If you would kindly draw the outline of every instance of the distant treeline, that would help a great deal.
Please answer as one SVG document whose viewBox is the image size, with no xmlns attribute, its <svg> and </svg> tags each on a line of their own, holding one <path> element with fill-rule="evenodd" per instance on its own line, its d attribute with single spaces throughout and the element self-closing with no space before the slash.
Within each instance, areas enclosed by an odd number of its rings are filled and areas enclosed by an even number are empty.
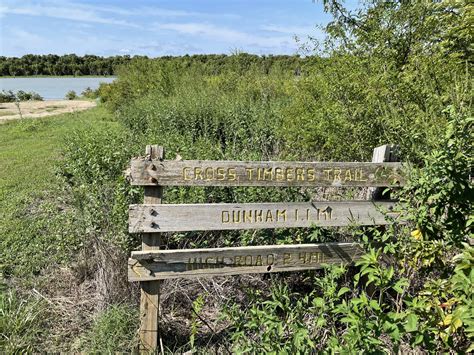
<svg viewBox="0 0 474 355">
<path fill-rule="evenodd" d="M 54 54 L 42 55 L 27 54 L 19 58 L 0 56 L 0 76 L 17 76 L 50 75 L 58 76 L 65 75 L 81 76 L 86 75 L 115 75 L 117 67 L 135 60 L 146 59 L 146 56 L 119 56 L 103 57 L 92 55 L 79 56 L 72 54 L 59 56 Z M 267 73 L 276 68 L 280 70 L 292 70 L 298 75 L 303 65 L 316 58 L 302 58 L 298 56 L 278 55 L 260 56 L 251 54 L 241 53 L 237 55 L 187 55 L 178 57 L 166 56 L 153 59 L 153 61 L 172 62 L 176 68 L 189 68 L 195 66 L 203 68 L 210 74 L 217 74 L 227 70 L 245 69 L 258 67 L 262 72 Z"/>
</svg>

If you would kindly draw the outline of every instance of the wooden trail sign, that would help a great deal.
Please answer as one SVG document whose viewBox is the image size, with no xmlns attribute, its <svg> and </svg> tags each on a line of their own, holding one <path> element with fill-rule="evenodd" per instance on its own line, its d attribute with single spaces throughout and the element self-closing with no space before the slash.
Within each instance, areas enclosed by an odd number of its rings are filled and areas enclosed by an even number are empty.
<svg viewBox="0 0 474 355">
<path fill-rule="evenodd" d="M 353 201 L 336 202 L 332 201 L 320 201 L 305 203 L 258 203 L 236 204 L 179 204 L 145 205 L 131 205 L 129 211 L 129 233 L 175 232 L 188 231 L 223 230 L 306 227 L 317 226 L 325 227 L 334 226 L 388 224 L 390 222 L 381 211 L 388 212 L 389 216 L 395 217 L 399 214 L 393 211 L 395 203 L 389 202 Z"/>
<path fill-rule="evenodd" d="M 253 273 L 266 273 L 288 271 L 296 271 L 321 268 L 325 264 L 345 264 L 357 260 L 363 252 L 356 243 L 327 243 L 323 244 L 277 245 L 242 247 L 214 248 L 199 249 L 142 251 L 133 252 L 128 264 L 129 281 L 149 281 L 182 277 L 184 278 L 199 277 L 222 276 Z"/>
<path fill-rule="evenodd" d="M 344 226 L 353 224 L 366 225 L 378 225 L 390 223 L 385 217 L 397 217 L 393 202 L 375 202 L 382 187 L 404 185 L 401 163 L 394 162 L 396 147 L 385 145 L 375 149 L 373 162 L 341 162 L 211 161 L 200 160 L 178 161 L 165 160 L 162 146 L 147 146 L 146 157 L 132 159 L 128 177 L 132 185 L 145 186 L 144 205 L 130 205 L 129 216 L 129 232 L 142 234 L 142 250 L 133 252 L 128 264 L 129 281 L 140 281 L 141 292 L 140 307 L 140 351 L 144 353 L 156 352 L 159 344 L 162 354 L 164 349 L 160 335 L 160 280 L 181 277 L 189 278 L 317 269 L 326 264 L 350 263 L 359 258 L 363 250 L 355 243 L 339 243 L 286 245 L 174 250 L 161 250 L 161 233 L 186 231 L 310 227 L 314 225 L 323 227 Z M 322 201 L 298 203 L 197 204 L 161 205 L 163 186 L 262 186 L 347 187 L 351 186 L 370 187 L 368 195 L 373 201 Z"/>
<path fill-rule="evenodd" d="M 136 158 L 131 160 L 131 168 L 129 178 L 132 185 L 151 186 L 157 185 L 166 186 L 302 186 L 401 186 L 404 181 L 401 171 L 401 163 L 386 162 L 382 163 L 360 162 L 303 162 L 265 161 L 261 162 L 249 161 L 210 161 L 200 160 L 178 161 L 166 160 L 162 161 L 143 158 Z"/>
</svg>

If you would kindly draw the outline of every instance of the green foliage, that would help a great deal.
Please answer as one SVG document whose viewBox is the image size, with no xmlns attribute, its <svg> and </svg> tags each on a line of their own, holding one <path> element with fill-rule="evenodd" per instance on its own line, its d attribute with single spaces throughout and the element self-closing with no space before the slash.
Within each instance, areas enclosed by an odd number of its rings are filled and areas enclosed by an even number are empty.
<svg viewBox="0 0 474 355">
<path fill-rule="evenodd" d="M 60 158 L 61 146 L 71 131 L 94 126 L 98 130 L 108 131 L 117 124 L 103 119 L 108 117 L 108 113 L 99 107 L 85 112 L 31 120 L 15 121 L 4 124 L 0 127 L 0 200 L 0 256 L 1 271 L 6 276 L 20 276 L 26 280 L 33 274 L 38 274 L 46 267 L 54 263 L 68 263 L 84 241 L 79 218 L 71 203 L 71 194 L 66 185 L 55 176 L 55 166 Z"/>
<path fill-rule="evenodd" d="M 474 351 L 474 267 L 474 248 L 468 244 L 464 244 L 464 249 L 462 254 L 459 254 L 454 258 L 456 265 L 452 279 L 452 292 L 456 297 L 458 304 L 449 324 L 447 331 L 454 330 L 455 331 L 461 326 L 460 323 L 464 326 L 465 333 L 471 343 L 466 351 L 470 352 Z"/>
<path fill-rule="evenodd" d="M 425 168 L 412 171 L 409 183 L 399 196 L 400 200 L 409 203 L 411 213 L 409 217 L 420 229 L 427 240 L 441 240 L 448 244 L 458 245 L 472 229 L 468 224 L 472 217 L 472 204 L 474 200 L 474 191 L 469 178 L 474 160 L 472 145 L 474 138 L 473 132 L 474 126 L 474 118 L 465 116 L 455 113 L 453 109 L 449 109 L 445 112 L 451 117 L 440 149 L 434 150 L 425 160 Z"/>
<path fill-rule="evenodd" d="M 38 93 L 32 92 L 25 92 L 21 90 L 19 90 L 16 94 L 18 101 L 43 101 L 43 99 Z"/>
<path fill-rule="evenodd" d="M 83 232 L 83 239 L 87 236 L 99 236 L 121 246 L 124 250 L 128 250 L 131 240 L 127 233 L 127 220 L 126 215 L 130 204 L 138 202 L 141 194 L 141 190 L 126 183 L 123 173 L 130 158 L 133 154 L 134 146 L 133 142 L 122 129 L 112 126 L 104 129 L 100 127 L 83 129 L 73 132 L 66 138 L 63 148 L 63 160 L 58 167 L 58 172 L 71 188 L 72 202 L 78 212 Z"/>
<path fill-rule="evenodd" d="M 137 332 L 139 323 L 139 315 L 136 307 L 125 305 L 112 305 L 106 310 L 98 315 L 91 328 L 82 338 L 80 346 L 81 350 L 90 353 L 102 353 L 131 352 L 138 347 L 138 336 Z"/>
<path fill-rule="evenodd" d="M 35 345 L 44 331 L 43 327 L 44 323 L 45 307 L 42 301 L 36 300 L 32 298 L 21 298 L 12 291 L 0 292 L 0 346 L 2 352 L 11 354 L 31 352 L 35 349 Z"/>
<path fill-rule="evenodd" d="M 60 56 L 52 54 L 42 55 L 28 54 L 18 58 L 0 56 L 0 76 L 22 76 L 45 75 L 55 75 L 53 76 L 68 75 L 80 76 L 85 75 L 113 75 L 116 67 L 131 60 L 131 56 L 120 56 L 102 57 L 94 55 L 90 55 L 78 56 L 74 54 L 68 54 Z"/>
<path fill-rule="evenodd" d="M 0 102 L 2 103 L 13 102 L 17 101 L 17 99 L 15 93 L 11 90 L 7 91 L 3 90 L 2 91 L 0 94 Z"/>
<path fill-rule="evenodd" d="M 99 94 L 98 89 L 97 90 L 93 90 L 89 87 L 88 87 L 82 91 L 81 96 L 88 99 L 97 99 Z"/>
<path fill-rule="evenodd" d="M 32 92 L 27 92 L 20 90 L 15 93 L 11 90 L 7 91 L 3 90 L 0 94 L 0 103 L 14 102 L 21 101 L 43 101 L 43 99 L 38 93 Z"/>
<path fill-rule="evenodd" d="M 199 319 L 200 315 L 199 315 L 203 308 L 204 304 L 204 299 L 202 295 L 200 295 L 193 301 L 192 306 L 192 310 L 193 312 L 191 318 L 191 326 L 190 339 L 189 341 L 191 349 L 195 349 L 195 342 L 196 336 L 198 333 L 199 328 L 203 322 Z"/>
<path fill-rule="evenodd" d="M 74 100 L 78 98 L 78 97 L 75 91 L 73 90 L 71 90 L 67 92 L 65 96 L 65 99 L 70 100 Z"/>
<path fill-rule="evenodd" d="M 302 354 L 315 347 L 308 329 L 303 321 L 306 314 L 312 310 L 308 296 L 303 297 L 297 294 L 291 293 L 285 285 L 277 284 L 272 286 L 269 299 L 258 303 L 258 293 L 252 305 L 244 312 L 235 304 L 227 310 L 227 316 L 233 321 L 232 339 L 236 353 L 266 353 L 270 352 L 281 353 L 295 353 Z"/>
</svg>

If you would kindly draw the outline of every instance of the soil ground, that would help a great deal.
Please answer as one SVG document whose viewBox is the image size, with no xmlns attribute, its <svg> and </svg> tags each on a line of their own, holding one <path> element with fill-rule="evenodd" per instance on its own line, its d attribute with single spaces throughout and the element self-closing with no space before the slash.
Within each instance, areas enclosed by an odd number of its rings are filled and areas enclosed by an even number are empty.
<svg viewBox="0 0 474 355">
<path fill-rule="evenodd" d="M 47 101 L 24 101 L 19 103 L 19 109 L 16 103 L 0 103 L 0 123 L 10 120 L 25 118 L 34 118 L 43 117 L 65 113 L 85 110 L 96 106 L 96 101 L 80 100 L 49 100 Z"/>
</svg>

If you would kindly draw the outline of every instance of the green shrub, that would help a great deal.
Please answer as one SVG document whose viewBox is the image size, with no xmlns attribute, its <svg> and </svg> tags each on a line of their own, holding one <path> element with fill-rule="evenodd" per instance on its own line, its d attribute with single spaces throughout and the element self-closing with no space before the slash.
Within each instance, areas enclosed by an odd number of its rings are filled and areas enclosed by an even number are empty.
<svg viewBox="0 0 474 355">
<path fill-rule="evenodd" d="M 98 315 L 91 328 L 81 339 L 81 350 L 93 353 L 100 353 L 131 352 L 137 349 L 138 343 L 138 339 L 139 313 L 136 307 L 132 307 L 125 305 L 114 305 L 109 307 L 106 311 Z"/>
<path fill-rule="evenodd" d="M 19 101 L 43 101 L 43 99 L 39 94 L 32 91 L 31 92 L 27 92 L 20 90 L 15 94 L 12 90 L 6 91 L 2 90 L 0 94 L 0 103 L 12 102 Z"/>
<path fill-rule="evenodd" d="M 89 87 L 88 87 L 82 91 L 81 96 L 90 99 L 95 99 L 97 98 L 99 94 L 98 95 L 98 90 L 93 90 Z"/>
<path fill-rule="evenodd" d="M 0 346 L 2 352 L 11 354 L 16 353 L 20 353 L 33 352 L 37 344 L 40 340 L 41 335 L 45 332 L 44 323 L 45 307 L 42 301 L 36 300 L 31 297 L 23 299 L 11 291 L 0 292 Z"/>
<path fill-rule="evenodd" d="M 58 172 L 71 188 L 72 202 L 76 209 L 83 228 L 83 238 L 87 240 L 86 236 L 97 236 L 117 244 L 125 250 L 129 250 L 131 239 L 127 232 L 127 213 L 129 204 L 137 203 L 142 194 L 140 188 L 130 186 L 125 180 L 124 171 L 131 156 L 135 155 L 133 140 L 122 128 L 114 126 L 105 129 L 101 127 L 78 130 L 69 135 L 65 142 L 63 149 L 63 160 L 58 166 Z"/>
<path fill-rule="evenodd" d="M 465 243 L 472 232 L 472 214 L 473 188 L 470 182 L 470 170 L 473 158 L 470 147 L 473 119 L 448 110 L 449 121 L 446 134 L 439 142 L 439 147 L 426 157 L 423 167 L 412 172 L 408 184 L 398 192 L 403 220 L 412 222 L 406 225 L 394 224 L 385 229 L 375 227 L 353 230 L 354 235 L 368 251 L 356 264 L 357 268 L 348 274 L 338 267 L 328 268 L 313 279 L 309 291 L 296 293 L 287 286 L 277 286 L 268 294 L 257 294 L 250 306 L 234 304 L 225 311 L 232 323 L 231 336 L 236 352 L 308 352 L 313 350 L 356 353 L 397 352 L 404 348 L 420 348 L 432 352 L 441 351 L 468 352 L 473 350 L 474 338 L 474 298 L 472 290 L 474 279 L 473 248 Z"/>
<path fill-rule="evenodd" d="M 67 92 L 65 96 L 65 99 L 70 100 L 74 100 L 78 98 L 78 97 L 75 91 L 73 90 L 71 90 Z"/>
<path fill-rule="evenodd" d="M 11 90 L 7 91 L 3 90 L 2 91 L 0 94 L 0 103 L 16 102 L 16 97 L 15 93 Z"/>
</svg>

